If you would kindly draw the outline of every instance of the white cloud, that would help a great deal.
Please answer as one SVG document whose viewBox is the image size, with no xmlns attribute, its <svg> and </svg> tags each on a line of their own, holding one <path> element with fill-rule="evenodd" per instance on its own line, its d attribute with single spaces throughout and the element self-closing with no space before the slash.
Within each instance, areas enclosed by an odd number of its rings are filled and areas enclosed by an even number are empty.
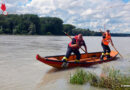
<svg viewBox="0 0 130 90">
<path fill-rule="evenodd" d="M 69 23 L 81 28 L 89 28 L 93 30 L 97 30 L 102 27 L 103 29 L 104 24 L 106 25 L 106 29 L 111 29 L 113 33 L 114 32 L 128 32 L 130 33 L 130 11 L 130 1 L 129 3 L 125 3 L 121 0 L 33 0 L 29 2 L 27 1 L 29 0 L 6 0 L 7 10 L 10 13 L 14 13 L 23 14 L 28 13 L 37 14 L 40 16 L 54 16 L 59 17 L 64 20 L 65 23 Z"/>
<path fill-rule="evenodd" d="M 84 16 L 89 15 L 93 13 L 93 10 L 92 9 L 88 9 L 82 13 L 81 16 Z"/>
</svg>

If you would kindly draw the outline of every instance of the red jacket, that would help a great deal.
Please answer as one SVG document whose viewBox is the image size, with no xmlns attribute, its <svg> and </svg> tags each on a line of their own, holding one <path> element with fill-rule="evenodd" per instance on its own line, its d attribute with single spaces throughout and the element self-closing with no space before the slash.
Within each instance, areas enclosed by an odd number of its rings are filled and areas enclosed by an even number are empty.
<svg viewBox="0 0 130 90">
<path fill-rule="evenodd" d="M 73 43 L 72 45 L 72 40 L 69 44 L 69 48 L 70 47 L 74 49 L 79 49 L 83 44 L 84 46 L 84 40 L 83 39 L 81 40 L 78 39 L 78 35 L 77 34 L 74 38 L 76 41 L 75 45 L 76 44 L 78 43 L 78 46 L 76 47 L 72 47 Z"/>
<path fill-rule="evenodd" d="M 111 37 L 110 33 L 106 32 L 104 33 L 105 39 L 104 37 L 102 41 L 104 45 L 109 45 L 111 38 Z"/>
</svg>

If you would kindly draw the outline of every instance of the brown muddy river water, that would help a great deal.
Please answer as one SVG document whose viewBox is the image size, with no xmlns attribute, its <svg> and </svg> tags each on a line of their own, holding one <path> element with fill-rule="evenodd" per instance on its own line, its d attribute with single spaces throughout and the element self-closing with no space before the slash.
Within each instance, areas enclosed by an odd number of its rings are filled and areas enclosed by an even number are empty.
<svg viewBox="0 0 130 90">
<path fill-rule="evenodd" d="M 69 84 L 69 80 L 70 74 L 72 74 L 75 72 L 77 68 L 70 69 L 64 70 L 59 70 L 55 69 L 52 67 L 44 64 L 40 62 L 35 59 L 36 54 L 39 54 L 44 57 L 45 56 L 58 55 L 62 55 L 66 53 L 67 45 L 70 41 L 69 37 L 63 36 L 25 36 L 5 35 L 0 35 L 0 90 L 105 90 L 107 89 L 97 88 L 93 87 L 88 84 L 82 85 L 75 85 Z M 116 48 L 117 48 L 124 57 L 123 59 L 120 59 L 106 63 L 95 65 L 91 67 L 87 68 L 83 68 L 84 70 L 89 71 L 95 72 L 96 74 L 100 75 L 101 72 L 103 67 L 106 66 L 113 67 L 120 70 L 122 74 L 130 75 L 130 37 L 112 37 L 114 43 Z M 84 37 L 86 43 L 88 48 L 88 52 L 91 52 L 102 51 L 102 48 L 100 44 L 101 40 L 101 37 Z"/>
</svg>

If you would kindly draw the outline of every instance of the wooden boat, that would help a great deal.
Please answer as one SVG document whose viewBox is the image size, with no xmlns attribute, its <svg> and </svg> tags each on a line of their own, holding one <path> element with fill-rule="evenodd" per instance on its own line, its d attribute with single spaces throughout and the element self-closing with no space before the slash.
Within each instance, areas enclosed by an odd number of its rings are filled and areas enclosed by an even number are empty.
<svg viewBox="0 0 130 90">
<path fill-rule="evenodd" d="M 116 56 L 118 55 L 118 52 L 114 51 L 111 51 L 110 55 L 111 57 L 111 59 L 107 59 L 105 56 L 102 61 L 101 59 L 100 61 L 100 57 L 102 52 L 97 52 L 85 54 L 86 53 L 81 54 L 81 57 L 80 62 L 75 62 L 76 56 L 77 55 L 71 55 L 68 60 L 67 62 L 63 62 L 62 59 L 64 56 L 64 55 L 53 56 L 41 57 L 40 55 L 36 55 L 36 59 L 44 63 L 54 67 L 57 68 L 65 68 L 80 67 L 86 67 L 96 64 L 100 63 L 107 62 L 114 60 L 116 60 Z"/>
</svg>

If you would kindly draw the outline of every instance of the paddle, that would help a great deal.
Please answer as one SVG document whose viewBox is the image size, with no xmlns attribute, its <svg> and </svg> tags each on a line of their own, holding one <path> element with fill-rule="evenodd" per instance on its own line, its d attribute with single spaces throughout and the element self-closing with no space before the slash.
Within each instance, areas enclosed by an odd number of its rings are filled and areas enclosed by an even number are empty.
<svg viewBox="0 0 130 90">
<path fill-rule="evenodd" d="M 72 39 L 70 35 L 68 35 L 65 31 L 64 33 L 71 39 Z M 81 47 L 81 48 L 86 54 L 86 51 Z"/>
<path fill-rule="evenodd" d="M 121 57 L 122 59 L 123 57 L 115 47 L 115 46 L 112 45 L 113 48 L 118 52 Z"/>
</svg>

